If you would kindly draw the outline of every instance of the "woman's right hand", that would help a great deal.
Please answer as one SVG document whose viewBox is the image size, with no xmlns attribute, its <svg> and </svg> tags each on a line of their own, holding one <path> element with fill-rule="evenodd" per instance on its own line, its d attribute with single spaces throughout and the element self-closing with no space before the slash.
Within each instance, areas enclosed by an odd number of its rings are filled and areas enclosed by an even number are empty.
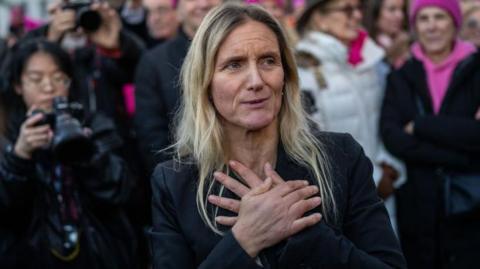
<svg viewBox="0 0 480 269">
<path fill-rule="evenodd" d="M 20 129 L 20 133 L 15 144 L 14 149 L 14 153 L 18 156 L 24 159 L 31 159 L 34 151 L 48 145 L 52 139 L 53 133 L 49 125 L 45 124 L 46 125 L 36 126 L 43 118 L 44 114 L 38 113 L 27 118 L 27 119 L 22 125 Z"/>
<path fill-rule="evenodd" d="M 242 198 L 238 218 L 232 229 L 233 234 L 244 250 L 252 257 L 256 257 L 261 250 L 271 246 L 317 223 L 321 220 L 321 213 L 316 213 L 303 217 L 305 213 L 319 206 L 321 202 L 320 197 L 311 197 L 318 193 L 318 187 L 314 186 L 309 186 L 307 181 L 300 180 L 288 181 L 271 188 L 272 184 L 272 180 L 269 176 L 263 184 L 253 189 Z"/>
</svg>

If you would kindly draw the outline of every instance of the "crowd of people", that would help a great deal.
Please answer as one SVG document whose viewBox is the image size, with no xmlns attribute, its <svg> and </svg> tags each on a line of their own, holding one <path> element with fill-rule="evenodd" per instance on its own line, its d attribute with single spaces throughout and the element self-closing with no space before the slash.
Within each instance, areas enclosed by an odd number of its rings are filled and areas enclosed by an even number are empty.
<svg viewBox="0 0 480 269">
<path fill-rule="evenodd" d="M 0 40 L 0 247 L 0 268 L 395 268 L 476 268 L 480 251 L 480 57 L 480 0 L 165 0 L 85 1 L 52 1 L 47 22 L 27 26 L 23 13 L 13 18 L 9 36 Z"/>
</svg>

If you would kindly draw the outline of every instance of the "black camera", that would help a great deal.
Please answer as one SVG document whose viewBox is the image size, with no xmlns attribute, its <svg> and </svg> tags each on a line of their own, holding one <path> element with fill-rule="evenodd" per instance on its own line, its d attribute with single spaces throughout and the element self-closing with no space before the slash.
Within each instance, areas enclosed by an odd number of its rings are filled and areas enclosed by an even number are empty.
<svg viewBox="0 0 480 269">
<path fill-rule="evenodd" d="M 75 15 L 76 27 L 81 27 L 85 32 L 89 32 L 91 33 L 97 31 L 102 23 L 102 17 L 97 11 L 91 10 L 90 6 L 94 2 L 91 0 L 71 0 L 63 6 L 63 9 L 70 9 L 75 11 Z"/>
<path fill-rule="evenodd" d="M 79 119 L 83 118 L 83 106 L 78 103 L 68 103 L 67 98 L 65 97 L 56 97 L 53 101 L 53 111 L 50 113 L 46 113 L 40 110 L 35 110 L 32 114 L 43 113 L 43 120 L 36 124 L 38 126 L 48 124 L 54 132 L 54 136 L 51 145 L 51 149 L 56 160 L 60 161 L 62 163 L 79 163 L 88 162 L 92 157 L 95 151 L 95 147 L 94 144 L 84 132 Z"/>
</svg>

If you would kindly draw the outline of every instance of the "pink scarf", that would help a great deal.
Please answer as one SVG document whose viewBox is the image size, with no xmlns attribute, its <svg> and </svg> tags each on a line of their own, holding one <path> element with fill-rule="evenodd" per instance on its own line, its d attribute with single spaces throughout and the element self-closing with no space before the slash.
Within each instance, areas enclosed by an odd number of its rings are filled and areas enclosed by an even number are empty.
<svg viewBox="0 0 480 269">
<path fill-rule="evenodd" d="M 432 100 L 433 110 L 436 115 L 439 111 L 452 77 L 452 74 L 458 63 L 477 50 L 472 44 L 461 40 L 456 40 L 454 47 L 450 55 L 440 63 L 435 64 L 429 59 L 423 51 L 419 43 L 415 42 L 412 46 L 411 50 L 415 58 L 422 62 L 426 71 L 429 91 Z"/>
<path fill-rule="evenodd" d="M 363 61 L 362 50 L 364 43 L 368 36 L 367 32 L 363 30 L 360 30 L 356 39 L 352 41 L 349 48 L 348 59 L 348 63 L 349 63 L 353 66 L 355 66 L 359 64 Z"/>
</svg>

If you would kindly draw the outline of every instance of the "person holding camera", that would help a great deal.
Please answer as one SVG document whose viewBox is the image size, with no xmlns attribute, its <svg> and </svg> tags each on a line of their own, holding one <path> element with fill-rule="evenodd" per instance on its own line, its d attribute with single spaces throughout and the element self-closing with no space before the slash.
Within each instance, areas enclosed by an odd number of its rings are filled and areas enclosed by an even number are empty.
<svg viewBox="0 0 480 269">
<path fill-rule="evenodd" d="M 13 56 L 9 76 L 9 88 L 3 94 L 8 103 L 6 107 L 8 121 L 6 135 L 10 143 L 2 153 L 3 157 L 0 161 L 0 213 L 2 217 L 0 232 L 7 235 L 0 245 L 0 268 L 136 268 L 138 263 L 135 259 L 136 243 L 134 232 L 122 209 L 132 190 L 132 182 L 124 161 L 113 152 L 121 146 L 121 141 L 116 134 L 113 122 L 99 113 L 85 113 L 84 118 L 80 117 L 81 106 L 72 102 L 77 100 L 76 83 L 72 82 L 73 76 L 73 67 L 68 54 L 56 44 L 41 40 L 33 40 L 20 45 Z"/>
<path fill-rule="evenodd" d="M 29 33 L 25 39 L 42 38 L 59 44 L 70 53 L 75 65 L 75 74 L 79 82 L 80 94 L 79 98 L 86 110 L 92 112 L 100 111 L 113 119 L 120 135 L 127 142 L 135 143 L 130 120 L 131 115 L 127 103 L 132 102 L 132 96 L 125 86 L 132 83 L 136 66 L 144 48 L 142 41 L 132 33 L 122 27 L 121 20 L 115 9 L 111 8 L 108 3 L 89 0 L 72 0 L 53 3 L 49 8 L 51 19 L 50 23 Z M 136 155 L 131 153 L 124 156 Z"/>
</svg>

